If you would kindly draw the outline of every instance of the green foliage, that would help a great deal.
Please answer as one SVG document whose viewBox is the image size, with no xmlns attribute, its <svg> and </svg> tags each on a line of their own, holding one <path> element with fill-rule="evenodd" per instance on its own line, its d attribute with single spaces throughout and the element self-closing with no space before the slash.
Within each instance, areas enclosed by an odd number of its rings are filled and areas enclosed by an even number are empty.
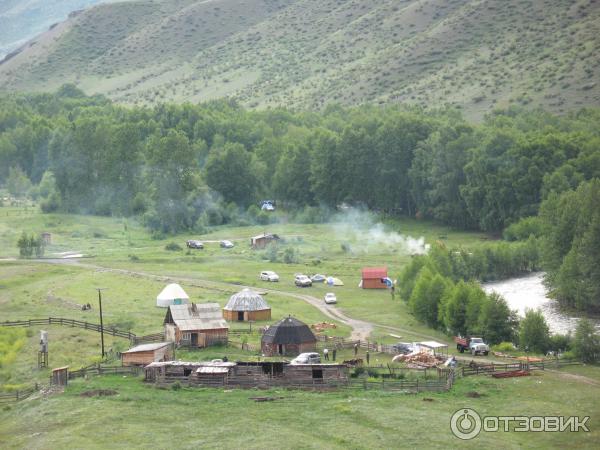
<svg viewBox="0 0 600 450">
<path fill-rule="evenodd" d="M 521 241 L 529 239 L 532 235 L 535 238 L 539 238 L 542 234 L 542 225 L 541 220 L 536 216 L 524 218 L 506 228 L 503 233 L 503 238 L 508 241 Z"/>
<path fill-rule="evenodd" d="M 182 248 L 178 243 L 174 242 L 171 242 L 166 245 L 165 246 L 165 250 L 170 251 L 181 251 L 182 249 Z"/>
<path fill-rule="evenodd" d="M 24 329 L 0 327 L 0 369 L 5 369 L 15 362 L 20 349 L 22 348 L 26 341 L 26 334 Z"/>
<path fill-rule="evenodd" d="M 6 181 L 6 186 L 10 194 L 18 198 L 24 198 L 28 192 L 31 188 L 31 183 L 27 176 L 20 167 L 10 167 L 8 177 Z"/>
<path fill-rule="evenodd" d="M 287 264 L 297 264 L 299 261 L 299 253 L 297 249 L 289 246 L 284 249 L 282 257 L 284 263 Z"/>
<path fill-rule="evenodd" d="M 523 350 L 536 353 L 546 353 L 550 345 L 549 330 L 548 326 L 540 310 L 527 309 L 525 313 L 525 317 L 521 320 L 519 330 L 519 347 Z"/>
<path fill-rule="evenodd" d="M 540 216 L 544 232 L 541 241 L 542 261 L 547 272 L 546 281 L 553 290 L 553 294 L 563 306 L 588 311 L 600 311 L 600 208 L 600 179 L 595 179 L 579 186 L 576 191 L 567 191 L 559 195 L 552 193 L 541 205 Z"/>
<path fill-rule="evenodd" d="M 421 321 L 433 328 L 438 328 L 439 324 L 438 320 L 438 308 L 447 289 L 451 288 L 451 281 L 450 281 L 438 273 L 434 274 L 425 266 L 418 274 L 415 286 L 409 299 L 409 305 L 414 315 Z"/>
<path fill-rule="evenodd" d="M 584 318 L 579 321 L 574 336 L 572 345 L 574 354 L 582 361 L 592 363 L 600 360 L 600 336 L 590 321 Z"/>
<path fill-rule="evenodd" d="M 45 249 L 45 244 L 41 237 L 41 236 L 36 237 L 35 234 L 28 235 L 24 230 L 16 244 L 19 249 L 20 257 L 25 258 L 30 258 L 34 256 L 38 258 L 43 257 Z"/>
</svg>

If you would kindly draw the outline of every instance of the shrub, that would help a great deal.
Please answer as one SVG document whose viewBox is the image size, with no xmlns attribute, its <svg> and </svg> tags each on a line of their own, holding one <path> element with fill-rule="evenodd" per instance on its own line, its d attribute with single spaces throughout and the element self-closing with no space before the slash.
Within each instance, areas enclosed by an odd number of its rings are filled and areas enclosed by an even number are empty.
<svg viewBox="0 0 600 450">
<path fill-rule="evenodd" d="M 539 237 L 542 232 L 542 225 L 540 219 L 537 217 L 526 217 L 511 225 L 504 230 L 503 234 L 503 238 L 508 241 L 527 240 L 530 236 Z"/>
<path fill-rule="evenodd" d="M 170 251 L 181 251 L 182 249 L 182 247 L 178 244 L 174 242 L 170 242 L 165 246 L 165 250 Z"/>
<path fill-rule="evenodd" d="M 509 342 L 501 342 L 493 347 L 495 351 L 504 352 L 508 352 L 516 350 L 513 344 L 514 343 Z"/>
</svg>

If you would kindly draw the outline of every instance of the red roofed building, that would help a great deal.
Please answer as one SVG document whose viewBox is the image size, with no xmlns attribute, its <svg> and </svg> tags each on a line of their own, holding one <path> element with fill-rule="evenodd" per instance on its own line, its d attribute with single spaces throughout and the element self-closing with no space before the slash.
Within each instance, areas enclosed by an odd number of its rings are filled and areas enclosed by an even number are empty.
<svg viewBox="0 0 600 450">
<path fill-rule="evenodd" d="M 386 266 L 381 268 L 362 268 L 362 281 L 361 287 L 364 289 L 384 289 L 388 286 L 381 280 L 388 277 L 387 270 Z"/>
</svg>

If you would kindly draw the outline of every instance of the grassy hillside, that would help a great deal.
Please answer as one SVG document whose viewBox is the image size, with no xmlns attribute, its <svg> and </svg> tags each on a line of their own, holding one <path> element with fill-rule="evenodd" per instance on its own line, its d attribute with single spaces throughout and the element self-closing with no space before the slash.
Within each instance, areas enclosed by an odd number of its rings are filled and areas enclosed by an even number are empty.
<svg viewBox="0 0 600 450">
<path fill-rule="evenodd" d="M 600 59 L 600 3 L 593 0 L 490 1 L 480 0 L 264 0 L 160 1 L 139 1 L 99 5 L 40 36 L 18 55 L 0 65 L 0 87 L 4 89 L 38 90 L 55 88 L 66 81 L 76 82 L 89 93 L 102 93 L 125 103 L 152 103 L 165 100 L 198 101 L 229 95 L 248 105 L 261 107 L 282 104 L 300 107 L 320 107 L 329 102 L 352 104 L 367 102 L 387 103 L 400 101 L 429 106 L 450 103 L 464 106 L 469 115 L 476 117 L 491 108 L 510 104 L 537 105 L 559 112 L 587 105 L 596 105 L 600 99 L 598 78 Z"/>
<path fill-rule="evenodd" d="M 55 23 L 65 20 L 70 13 L 98 3 L 116 0 L 29 0 L 25 1 L 19 0 L 1 0 L 0 5 L 0 59 L 36 35 L 46 30 Z"/>
</svg>

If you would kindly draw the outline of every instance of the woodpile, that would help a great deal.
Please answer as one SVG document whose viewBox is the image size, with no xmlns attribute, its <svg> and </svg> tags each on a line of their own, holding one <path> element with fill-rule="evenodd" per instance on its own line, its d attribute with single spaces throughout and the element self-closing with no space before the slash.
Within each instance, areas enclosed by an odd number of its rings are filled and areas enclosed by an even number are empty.
<svg viewBox="0 0 600 450">
<path fill-rule="evenodd" d="M 332 323 L 322 322 L 320 323 L 312 324 L 311 327 L 313 329 L 317 332 L 321 332 L 327 329 L 335 329 L 337 328 L 336 324 Z"/>
<path fill-rule="evenodd" d="M 446 358 L 440 356 L 436 356 L 425 352 L 419 352 L 406 355 L 399 355 L 393 358 L 393 362 L 402 362 L 406 363 L 407 367 L 413 369 L 419 369 L 432 368 L 444 362 Z"/>
</svg>

